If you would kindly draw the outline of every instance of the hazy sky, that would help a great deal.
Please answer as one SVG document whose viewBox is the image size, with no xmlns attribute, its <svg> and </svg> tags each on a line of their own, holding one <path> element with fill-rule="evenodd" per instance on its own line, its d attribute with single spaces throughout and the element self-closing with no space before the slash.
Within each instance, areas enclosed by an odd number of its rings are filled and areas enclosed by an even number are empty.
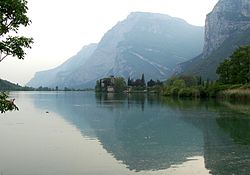
<svg viewBox="0 0 250 175">
<path fill-rule="evenodd" d="M 16 83 L 23 85 L 31 79 L 37 71 L 46 70 L 57 66 L 62 63 L 70 57 L 74 55 L 85 45 L 92 43 L 97 43 L 105 33 L 119 21 L 124 20 L 130 12 L 137 11 L 161 13 L 170 15 L 170 16 L 182 18 L 192 25 L 204 26 L 206 14 L 210 12 L 218 0 L 28 0 L 29 11 L 28 15 L 32 21 L 32 24 L 27 28 L 21 29 L 19 33 L 26 36 L 30 36 L 34 38 L 34 43 L 31 50 L 27 50 L 27 54 L 24 61 L 8 57 L 0 63 L 0 78 L 9 80 Z"/>
</svg>

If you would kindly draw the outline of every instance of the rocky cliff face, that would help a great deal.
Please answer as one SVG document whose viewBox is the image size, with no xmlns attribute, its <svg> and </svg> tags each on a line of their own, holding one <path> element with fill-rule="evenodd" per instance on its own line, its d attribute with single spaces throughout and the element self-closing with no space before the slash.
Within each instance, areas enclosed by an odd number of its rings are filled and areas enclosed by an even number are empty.
<svg viewBox="0 0 250 175">
<path fill-rule="evenodd" d="M 206 19 L 205 28 L 205 41 L 203 53 L 203 58 L 205 58 L 209 56 L 212 52 L 219 48 L 224 41 L 228 38 L 235 33 L 240 33 L 244 31 L 250 27 L 250 1 L 248 0 L 220 0 L 216 5 L 211 13 L 208 14 Z"/>
<path fill-rule="evenodd" d="M 205 27 L 205 38 L 203 52 L 202 54 L 190 60 L 179 65 L 176 69 L 178 73 L 183 74 L 191 74 L 201 76 L 205 79 L 217 79 L 216 70 L 218 66 L 222 61 L 230 56 L 235 49 L 242 45 L 250 45 L 250 0 L 220 0 L 216 5 L 211 13 L 207 15 Z"/>
</svg>

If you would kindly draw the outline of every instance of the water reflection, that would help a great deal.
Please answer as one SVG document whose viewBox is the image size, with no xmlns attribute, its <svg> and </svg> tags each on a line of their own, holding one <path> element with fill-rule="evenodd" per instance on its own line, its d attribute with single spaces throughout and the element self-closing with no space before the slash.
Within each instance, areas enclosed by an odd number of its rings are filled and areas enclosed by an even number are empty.
<svg viewBox="0 0 250 175">
<path fill-rule="evenodd" d="M 226 106 L 232 110 L 236 112 L 245 114 L 250 115 L 250 102 L 242 102 L 228 101 L 225 101 L 221 102 L 221 103 Z"/>
<path fill-rule="evenodd" d="M 204 156 L 205 164 L 206 168 L 209 169 L 211 174 L 245 174 L 249 171 L 250 155 L 249 143 L 250 133 L 250 115 L 237 112 L 220 103 L 213 101 L 166 99 L 153 95 L 138 94 L 134 95 L 97 94 L 89 93 L 57 93 L 59 94 L 32 95 L 35 105 L 40 108 L 53 111 L 61 115 L 69 122 L 79 128 L 84 136 L 96 138 L 100 141 L 104 148 L 118 160 L 123 162 L 129 170 L 140 171 L 166 169 L 173 165 L 180 164 L 186 161 L 188 157 L 199 156 Z"/>
<path fill-rule="evenodd" d="M 47 110 L 51 110 L 58 113 L 81 130 L 84 135 L 98 138 L 105 149 L 114 156 L 117 160 L 121 161 L 131 170 L 137 171 L 148 170 L 156 170 L 169 168 L 172 164 L 179 164 L 185 161 L 187 157 L 202 155 L 202 133 L 193 126 L 180 119 L 177 113 L 169 108 L 160 106 L 158 101 L 150 100 L 150 103 L 148 103 L 146 96 L 97 96 L 94 100 L 90 98 L 94 94 L 60 94 L 54 95 L 50 95 L 34 98 L 35 104 L 40 108 Z"/>
<path fill-rule="evenodd" d="M 224 131 L 230 135 L 230 136 L 234 141 L 236 143 L 243 145 L 250 145 L 250 122 L 249 118 L 247 118 L 241 117 L 243 118 L 235 117 L 230 118 L 226 117 L 223 117 L 216 119 L 217 123 Z"/>
<path fill-rule="evenodd" d="M 105 125 L 96 126 L 97 134 L 98 139 L 102 142 L 103 146 L 108 152 L 112 153 L 117 160 L 120 160 L 127 165 L 130 170 L 140 171 L 144 170 L 156 170 L 169 168 L 172 164 L 178 164 L 184 162 L 188 156 L 189 157 L 202 154 L 202 135 L 196 128 L 182 121 L 175 112 L 168 108 L 163 108 L 157 104 L 153 105 L 152 100 L 149 105 L 147 99 L 142 93 L 142 96 L 128 96 L 123 105 L 118 110 L 115 102 L 111 99 L 101 103 L 105 105 L 100 105 L 100 101 L 97 101 L 100 112 L 100 119 L 103 123 L 107 124 L 106 129 L 99 132 L 97 128 L 103 128 Z M 111 120 L 107 122 L 107 119 L 102 120 L 105 115 L 105 111 L 111 107 L 106 105 L 104 104 L 109 102 L 111 102 L 113 107 L 116 107 L 113 113 L 107 113 L 108 116 L 112 116 Z M 121 99 L 117 98 L 116 100 L 120 101 Z"/>
<path fill-rule="evenodd" d="M 204 142 L 204 156 L 206 168 L 209 169 L 211 174 L 218 174 L 222 175 L 235 174 L 244 175 L 249 174 L 250 168 L 249 169 L 250 159 L 250 116 L 245 114 L 241 111 L 230 108 L 224 103 L 219 103 L 215 101 L 180 101 L 176 103 L 175 102 L 176 106 L 171 103 L 172 108 L 181 109 L 183 118 L 187 122 L 191 123 L 198 128 L 203 132 Z M 168 104 L 170 102 L 165 102 Z"/>
<path fill-rule="evenodd" d="M 215 123 L 213 128 L 204 128 L 205 149 L 204 155 L 205 159 L 206 167 L 211 170 L 212 174 L 219 174 L 223 175 L 232 174 L 237 174 L 242 175 L 249 174 L 250 168 L 249 169 L 250 159 L 249 134 L 250 130 L 250 123 L 249 118 L 245 118 L 231 117 L 229 115 L 225 115 L 225 113 L 221 113 L 220 117 L 216 119 Z"/>
<path fill-rule="evenodd" d="M 96 95 L 95 93 L 96 99 L 96 103 L 102 106 L 109 105 L 110 109 L 116 108 L 119 105 L 127 103 L 126 104 L 128 108 L 129 108 L 135 105 L 141 108 L 141 111 L 144 111 L 144 106 L 145 102 L 147 99 L 147 95 L 145 94 L 140 94 L 142 93 L 136 94 L 132 94 L 134 95 L 128 94 L 122 94 L 106 93 L 108 94 L 97 93 Z"/>
</svg>

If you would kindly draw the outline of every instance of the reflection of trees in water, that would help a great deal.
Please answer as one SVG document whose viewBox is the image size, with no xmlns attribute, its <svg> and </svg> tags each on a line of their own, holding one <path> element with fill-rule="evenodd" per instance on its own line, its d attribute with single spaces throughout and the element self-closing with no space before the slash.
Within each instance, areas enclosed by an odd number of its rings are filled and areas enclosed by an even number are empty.
<svg viewBox="0 0 250 175">
<path fill-rule="evenodd" d="M 248 174 L 250 171 L 249 165 L 250 161 L 249 135 L 250 129 L 250 118 L 247 114 L 238 113 L 214 101 L 168 99 L 157 96 L 141 94 L 134 95 L 108 96 L 97 96 L 93 98 L 93 94 L 86 95 L 80 94 L 60 94 L 56 96 L 51 95 L 47 96 L 42 95 L 38 98 L 34 98 L 36 105 L 56 112 L 63 116 L 66 120 L 78 127 L 84 135 L 94 136 L 98 138 L 105 149 L 114 156 L 117 160 L 121 160 L 130 169 L 135 171 L 165 169 L 174 164 L 177 164 L 185 161 L 188 156 L 201 155 L 203 147 L 206 168 L 210 169 L 212 174 Z"/>
<path fill-rule="evenodd" d="M 245 175 L 249 174 L 250 168 L 249 166 L 250 162 L 250 158 L 249 135 L 249 125 L 244 122 L 249 123 L 249 118 L 247 122 L 242 118 L 234 119 L 229 116 L 224 112 L 220 114 L 219 118 L 216 118 L 215 121 L 210 121 L 210 123 L 213 122 L 214 127 L 212 128 L 210 127 L 204 128 L 204 134 L 205 142 L 204 151 L 205 149 L 204 155 L 205 159 L 206 167 L 211 170 L 212 174 L 217 174 L 226 175 L 230 174 L 241 175 Z"/>
<path fill-rule="evenodd" d="M 186 158 L 202 154 L 202 136 L 200 132 L 192 126 L 180 120 L 177 114 L 168 108 L 160 106 L 158 101 L 151 97 L 149 101 L 145 95 L 139 94 L 135 96 L 97 96 L 93 102 L 90 97 L 82 96 L 79 94 L 71 97 L 66 95 L 57 98 L 50 96 L 46 103 L 43 103 L 41 106 L 47 105 L 46 108 L 54 111 L 62 115 L 63 117 L 82 131 L 83 135 L 89 134 L 84 127 L 89 127 L 93 132 L 105 149 L 117 159 L 123 162 L 131 170 L 139 171 L 146 170 L 154 170 L 165 169 L 174 164 L 178 164 L 186 161 Z M 42 102 L 35 98 L 37 106 Z M 142 103 L 144 107 L 144 111 L 142 113 Z M 85 107 L 86 103 L 91 105 Z"/>
<path fill-rule="evenodd" d="M 227 107 L 236 112 L 242 113 L 248 115 L 250 115 L 250 103 L 248 102 L 244 102 L 244 103 L 242 102 L 224 101 L 220 103 L 224 105 Z"/>
<path fill-rule="evenodd" d="M 116 109 L 116 102 L 122 99 L 119 97 L 109 98 L 101 97 L 105 101 L 97 101 L 98 104 L 102 103 L 100 111 L 100 118 L 102 125 L 95 125 L 96 134 L 105 149 L 114 156 L 117 160 L 121 160 L 131 170 L 139 171 L 146 170 L 156 170 L 169 168 L 171 165 L 185 162 L 187 157 L 201 155 L 202 135 L 193 127 L 179 119 L 176 113 L 161 104 L 158 96 L 143 94 L 126 94 L 123 105 L 119 105 L 119 110 Z M 112 106 L 113 108 L 112 113 L 109 112 L 109 106 L 105 105 L 105 103 L 113 102 Z M 97 96 L 98 100 L 100 100 L 100 96 Z"/>
<path fill-rule="evenodd" d="M 146 99 L 146 94 L 142 93 L 132 94 L 128 94 L 120 93 L 122 94 L 112 93 L 96 93 L 96 100 L 97 104 L 101 105 L 102 107 L 105 106 L 109 106 L 110 109 L 112 109 L 116 108 L 120 106 L 123 106 L 125 104 L 127 104 L 128 109 L 129 108 L 132 106 L 136 105 L 140 105 L 142 111 L 144 111 L 144 106 Z"/>
<path fill-rule="evenodd" d="M 184 102 L 177 102 L 177 107 L 182 109 L 183 115 L 183 119 L 187 122 L 191 123 L 202 131 L 204 136 L 204 155 L 206 168 L 210 170 L 212 175 L 218 174 L 222 175 L 235 174 L 244 175 L 249 174 L 250 168 L 249 166 L 250 162 L 250 144 L 249 140 L 250 132 L 250 116 L 230 109 L 216 102 L 211 101 L 209 102 L 203 101 L 199 101 L 195 107 L 193 106 L 189 107 L 188 101 Z M 181 107 L 179 106 L 181 103 L 185 103 Z M 172 108 L 173 107 L 177 108 L 173 104 Z M 197 117 L 192 118 L 192 115 Z"/>
<path fill-rule="evenodd" d="M 102 107 L 107 106 L 108 106 L 111 108 L 116 108 L 122 106 L 126 103 L 128 108 L 140 105 L 143 112 L 145 103 L 150 106 L 154 105 L 167 106 L 164 104 L 167 100 L 167 102 L 173 101 L 171 102 L 176 105 L 176 103 L 177 101 L 170 98 L 165 98 L 156 94 L 151 93 L 153 94 L 139 93 L 131 93 L 127 94 L 121 93 L 122 94 L 110 93 L 96 93 L 95 95 L 96 99 L 96 103 L 99 105 L 102 105 Z M 179 101 L 180 103 L 183 101 Z M 188 103 L 191 104 L 192 106 L 192 103 Z"/>
<path fill-rule="evenodd" d="M 210 144 L 205 144 L 205 154 L 206 166 L 211 170 L 212 174 L 217 174 L 226 175 L 230 174 L 241 175 L 248 175 L 250 171 L 250 141 L 249 143 L 250 122 L 249 118 L 245 118 L 229 116 L 225 113 L 221 113 L 219 118 L 216 118 L 216 123 L 217 127 L 210 131 L 211 134 L 207 134 L 206 137 L 209 141 Z"/>
<path fill-rule="evenodd" d="M 241 118 L 237 117 L 221 117 L 216 119 L 217 122 L 220 127 L 221 128 L 227 133 L 231 136 L 230 137 L 235 141 L 233 142 L 243 145 L 250 145 L 250 118 L 243 116 Z"/>
<path fill-rule="evenodd" d="M 118 118 L 115 117 L 115 124 L 107 128 L 111 130 L 106 130 L 98 133 L 97 135 L 103 146 L 107 151 L 114 155 L 115 159 L 123 161 L 127 165 L 129 169 L 138 171 L 145 170 L 150 170 L 165 169 L 169 167 L 173 164 L 183 163 L 187 157 L 201 154 L 201 144 L 202 146 L 201 135 L 191 126 L 182 122 L 177 118 L 156 113 L 153 109 L 152 111 L 145 108 L 143 116 L 139 110 L 132 110 L 127 111 L 125 108 L 121 115 L 121 110 Z M 163 111 L 171 115 L 175 115 L 169 111 Z M 112 135 L 112 137 L 106 137 Z M 111 122 L 106 123 L 110 124 Z M 96 129 L 98 131 L 97 126 Z"/>
<path fill-rule="evenodd" d="M 181 117 L 181 119 L 187 123 L 190 123 L 200 129 L 204 135 L 204 142 L 206 166 L 214 172 L 221 172 L 220 168 L 226 167 L 225 156 L 222 151 L 228 151 L 227 145 L 234 145 L 231 139 L 218 125 L 216 119 L 220 117 L 219 113 L 220 110 L 225 111 L 226 109 L 220 106 L 214 101 L 187 100 L 161 99 L 154 100 L 145 99 L 147 108 L 146 106 L 143 117 L 139 117 L 141 112 L 139 110 L 137 115 L 135 112 L 131 113 L 135 107 L 133 100 L 137 97 L 130 97 L 130 109 L 123 114 L 116 115 L 120 116 L 116 121 L 113 128 L 110 133 L 103 133 L 103 131 L 97 134 L 103 145 L 106 150 L 114 155 L 116 159 L 121 160 L 130 168 L 138 171 L 142 170 L 169 167 L 169 165 L 180 162 L 181 158 L 185 158 L 181 152 L 188 153 L 187 149 L 192 147 L 188 144 L 182 144 L 186 147 L 179 146 L 177 141 L 185 143 L 185 139 L 189 140 L 191 144 L 198 138 L 193 133 L 196 131 L 181 129 L 176 126 L 176 124 L 181 122 L 174 117 Z M 147 109 L 151 107 L 155 110 L 151 114 L 153 116 L 160 112 L 159 118 L 150 117 L 150 112 L 152 112 Z M 174 116 L 173 118 L 163 117 L 164 113 Z M 225 168 L 226 172 L 230 174 L 232 170 Z M 171 139 L 172 137 L 178 138 L 176 142 Z M 111 139 L 105 137 L 112 135 Z M 165 111 L 161 111 L 161 109 L 166 109 Z M 189 136 L 184 134 L 186 133 L 190 134 Z M 146 139 L 150 137 L 150 141 Z M 165 104 L 164 108 L 161 107 Z M 140 129 L 134 129 L 139 127 Z M 155 108 L 156 106 L 160 108 Z"/>
</svg>

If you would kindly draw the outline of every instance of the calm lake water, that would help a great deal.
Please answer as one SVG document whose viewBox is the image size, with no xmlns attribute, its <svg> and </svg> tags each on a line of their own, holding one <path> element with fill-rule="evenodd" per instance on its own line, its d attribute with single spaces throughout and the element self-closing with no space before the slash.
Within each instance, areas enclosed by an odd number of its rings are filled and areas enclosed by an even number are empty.
<svg viewBox="0 0 250 175">
<path fill-rule="evenodd" d="M 139 94 L 135 95 L 97 95 L 92 92 L 14 92 L 10 95 L 15 98 L 20 111 L 0 114 L 0 175 L 135 175 L 169 175 L 233 175 L 248 175 L 250 171 L 250 106 L 223 102 L 191 100 L 177 100 Z"/>
</svg>

